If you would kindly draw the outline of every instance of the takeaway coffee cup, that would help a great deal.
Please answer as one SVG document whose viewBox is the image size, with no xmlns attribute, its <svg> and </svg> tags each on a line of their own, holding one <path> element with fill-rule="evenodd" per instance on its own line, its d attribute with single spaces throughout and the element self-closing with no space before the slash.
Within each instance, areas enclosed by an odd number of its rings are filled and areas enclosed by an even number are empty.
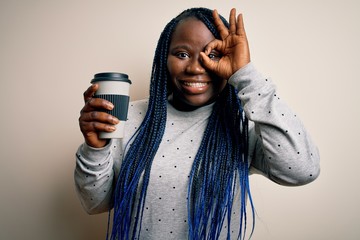
<svg viewBox="0 0 360 240">
<path fill-rule="evenodd" d="M 129 100 L 129 90 L 131 82 L 128 78 L 128 74 L 113 72 L 105 72 L 101 73 L 94 74 L 94 79 L 92 79 L 91 83 L 95 83 L 99 85 L 99 87 L 94 96 L 96 98 L 102 98 L 107 100 L 114 104 L 114 108 L 110 111 L 104 111 L 118 118 L 120 121 L 116 126 L 116 130 L 113 132 L 101 132 L 99 137 L 103 139 L 118 138 L 122 138 L 124 135 L 124 131 L 125 123 L 127 119 Z"/>
</svg>

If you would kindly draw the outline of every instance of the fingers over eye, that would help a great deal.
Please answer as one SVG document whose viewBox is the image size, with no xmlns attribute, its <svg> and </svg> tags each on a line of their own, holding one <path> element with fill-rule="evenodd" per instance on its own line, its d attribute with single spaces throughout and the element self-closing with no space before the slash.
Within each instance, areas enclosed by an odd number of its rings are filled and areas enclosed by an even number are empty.
<svg viewBox="0 0 360 240">
<path fill-rule="evenodd" d="M 212 52 L 210 51 L 216 50 L 220 52 L 222 52 L 222 41 L 221 41 L 217 39 L 214 40 L 207 44 L 207 46 L 206 46 L 204 51 L 205 55 L 208 55 Z"/>
</svg>

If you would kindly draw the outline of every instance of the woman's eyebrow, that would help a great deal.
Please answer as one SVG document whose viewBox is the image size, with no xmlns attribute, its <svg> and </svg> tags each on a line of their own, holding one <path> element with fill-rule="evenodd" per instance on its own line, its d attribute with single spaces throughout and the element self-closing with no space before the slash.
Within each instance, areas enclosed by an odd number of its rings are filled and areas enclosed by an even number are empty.
<svg viewBox="0 0 360 240">
<path fill-rule="evenodd" d="M 179 45 L 175 45 L 175 46 L 171 48 L 171 50 L 184 49 L 188 50 L 191 49 L 191 46 L 185 44 L 181 44 Z"/>
</svg>

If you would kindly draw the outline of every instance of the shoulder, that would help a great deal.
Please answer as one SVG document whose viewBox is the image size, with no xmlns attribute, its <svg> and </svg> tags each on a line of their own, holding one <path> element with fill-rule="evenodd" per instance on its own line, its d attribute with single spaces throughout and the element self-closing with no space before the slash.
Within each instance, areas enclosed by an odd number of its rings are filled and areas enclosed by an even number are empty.
<svg viewBox="0 0 360 240">
<path fill-rule="evenodd" d="M 141 100 L 131 101 L 128 107 L 128 111 L 127 120 L 125 124 L 126 128 L 125 135 L 124 139 L 126 140 L 125 142 L 134 134 L 141 124 L 146 114 L 148 106 L 148 99 L 143 99 Z"/>
<path fill-rule="evenodd" d="M 129 104 L 128 111 L 128 115 L 127 120 L 133 124 L 137 125 L 138 126 L 144 118 L 146 114 L 148 106 L 148 99 L 141 99 L 143 100 L 138 100 L 130 102 Z"/>
<path fill-rule="evenodd" d="M 131 101 L 129 104 L 129 115 L 134 114 L 141 112 L 145 114 L 147 110 L 148 106 L 148 99 L 140 99 L 142 100 Z"/>
</svg>

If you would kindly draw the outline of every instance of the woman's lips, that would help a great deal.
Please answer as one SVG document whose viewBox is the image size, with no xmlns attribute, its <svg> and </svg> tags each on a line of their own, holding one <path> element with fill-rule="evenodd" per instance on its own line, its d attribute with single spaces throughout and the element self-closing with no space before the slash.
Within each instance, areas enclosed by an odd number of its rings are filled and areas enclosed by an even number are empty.
<svg viewBox="0 0 360 240">
<path fill-rule="evenodd" d="M 211 82 L 204 82 L 186 81 L 180 81 L 180 83 L 184 91 L 189 94 L 200 94 L 204 93 L 208 90 L 210 83 Z"/>
<path fill-rule="evenodd" d="M 199 88 L 204 87 L 208 85 L 208 83 L 204 82 L 182 82 L 183 84 L 189 87 Z"/>
</svg>

